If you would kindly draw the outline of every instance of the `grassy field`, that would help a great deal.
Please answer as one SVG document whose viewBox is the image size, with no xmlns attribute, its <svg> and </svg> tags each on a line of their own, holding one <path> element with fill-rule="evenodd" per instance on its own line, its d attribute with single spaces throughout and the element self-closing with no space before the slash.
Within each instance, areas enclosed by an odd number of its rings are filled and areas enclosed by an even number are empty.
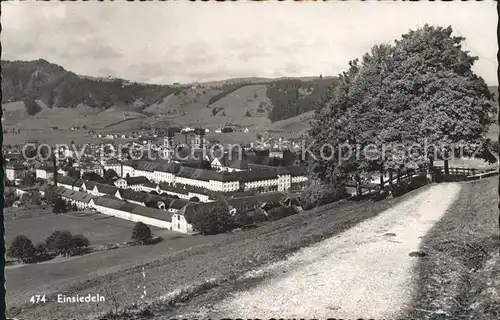
<svg viewBox="0 0 500 320">
<path fill-rule="evenodd" d="M 7 302 L 9 308 L 7 314 L 43 318 L 49 315 L 53 318 L 67 317 L 81 315 L 97 316 L 119 307 L 130 307 L 138 303 L 148 303 L 154 313 L 168 316 L 173 309 L 170 303 L 158 303 L 159 298 L 187 285 L 195 287 L 188 296 L 199 292 L 199 286 L 211 279 L 213 286 L 223 289 L 224 284 L 229 285 L 239 276 L 264 264 L 283 259 L 289 254 L 301 248 L 335 235 L 364 220 L 374 216 L 421 191 L 417 190 L 402 197 L 378 202 L 368 201 L 344 201 L 301 213 L 245 232 L 208 237 L 199 236 L 168 240 L 147 249 L 138 247 L 113 250 L 108 252 L 100 252 L 72 261 L 67 262 L 66 266 L 57 265 L 57 271 L 46 266 L 35 266 L 41 269 L 37 272 L 33 269 L 29 273 L 32 280 L 22 280 L 19 269 L 7 270 L 7 287 L 9 291 L 9 281 L 27 284 L 29 289 L 16 285 L 15 296 L 9 296 Z M 52 297 L 51 293 L 82 294 L 101 292 L 110 301 L 116 298 L 117 306 L 110 302 L 101 305 L 81 304 L 69 307 L 61 304 L 32 305 L 19 298 L 32 287 L 32 283 L 42 286 L 47 294 Z M 43 285 L 37 275 L 46 273 L 44 278 L 50 279 L 49 275 L 53 274 L 57 277 L 58 272 L 74 274 L 49 285 Z M 219 295 L 219 290 L 215 289 L 202 297 L 201 304 Z M 98 261 L 102 265 L 95 265 L 91 262 L 86 263 L 86 259 L 95 259 L 94 264 Z M 123 263 L 127 260 L 131 262 L 133 257 L 137 265 Z M 88 274 L 84 276 L 78 268 L 84 268 Z M 78 270 L 67 271 L 71 264 Z M 147 293 L 143 299 L 143 285 Z M 125 264 L 118 268 L 120 262 Z"/>
<path fill-rule="evenodd" d="M 172 94 L 149 106 L 144 109 L 145 112 L 155 114 L 172 115 L 173 117 L 184 114 L 189 115 L 196 114 L 208 104 L 210 98 L 221 92 L 221 90 L 214 89 L 208 86 L 206 86 L 199 88 L 190 88 L 184 89 L 177 94 Z"/>
<path fill-rule="evenodd" d="M 121 243 L 130 239 L 131 233 L 134 223 L 126 220 L 99 214 L 87 213 L 71 213 L 60 215 L 51 213 L 34 217 L 27 217 L 6 219 L 4 223 L 5 227 L 5 242 L 7 247 L 11 245 L 12 239 L 21 234 L 28 237 L 35 243 L 41 242 L 55 230 L 67 230 L 74 234 L 82 234 L 90 240 L 92 246 Z M 151 229 L 154 231 L 158 229 Z"/>
<path fill-rule="evenodd" d="M 496 169 L 498 168 L 498 164 L 490 164 L 481 159 L 469 158 L 462 158 L 460 159 L 456 158 L 458 159 L 453 159 L 449 160 L 449 166 L 452 167 L 464 168 L 487 169 Z M 434 165 L 437 166 L 444 166 L 444 161 L 438 160 L 440 161 L 434 161 Z"/>
<path fill-rule="evenodd" d="M 309 122 L 313 119 L 314 111 L 310 111 L 294 117 L 279 121 L 275 122 L 270 125 L 269 129 L 274 130 L 288 132 L 302 133 L 306 131 L 311 127 Z"/>
<path fill-rule="evenodd" d="M 424 238 L 421 250 L 428 254 L 422 259 L 417 268 L 416 273 L 419 277 L 419 287 L 412 304 L 412 308 L 401 318 L 424 319 L 500 319 L 500 253 L 498 211 L 498 176 L 482 180 L 464 183 L 458 199 L 446 214 Z"/>
</svg>

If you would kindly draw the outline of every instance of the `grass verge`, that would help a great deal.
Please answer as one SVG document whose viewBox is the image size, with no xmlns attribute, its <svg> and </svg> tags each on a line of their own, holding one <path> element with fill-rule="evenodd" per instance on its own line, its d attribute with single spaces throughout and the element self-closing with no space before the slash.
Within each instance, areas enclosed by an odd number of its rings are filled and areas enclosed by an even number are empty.
<svg viewBox="0 0 500 320">
<path fill-rule="evenodd" d="M 425 191 L 429 187 L 424 187 L 400 197 L 381 201 L 360 200 L 356 201 L 341 201 L 266 224 L 258 228 L 219 237 L 210 237 L 194 236 L 207 240 L 201 245 L 172 251 L 169 255 L 150 262 L 143 262 L 127 268 L 122 268 L 111 274 L 102 275 L 96 274 L 77 282 L 71 282 L 56 291 L 68 296 L 77 294 L 81 296 L 98 293 L 106 297 L 106 302 L 101 304 L 75 304 L 70 306 L 56 303 L 34 305 L 27 303 L 16 304 L 16 308 L 9 308 L 12 316 L 31 318 L 82 318 L 93 319 L 105 315 L 110 319 L 139 319 L 163 317 L 176 313 L 180 307 L 196 308 L 195 297 L 204 299 L 214 294 L 214 299 L 230 291 L 233 284 L 241 280 L 241 276 L 264 265 L 281 260 L 299 249 L 340 233 L 412 197 L 417 193 Z M 162 245 L 175 245 L 176 239 L 163 241 Z"/>
<path fill-rule="evenodd" d="M 422 319 L 500 319 L 500 249 L 498 223 L 498 197 L 497 193 L 498 183 L 498 178 L 489 178 L 482 180 L 465 183 L 457 200 L 444 216 L 425 237 L 421 249 L 428 255 L 417 264 L 418 288 L 410 308 L 403 318 Z"/>
<path fill-rule="evenodd" d="M 214 265 L 206 267 L 206 273 L 196 275 L 192 273 L 191 277 L 198 278 L 196 284 L 176 290 L 149 303 L 138 305 L 129 306 L 116 314 L 106 314 L 110 318 L 129 319 L 160 318 L 169 318 L 179 312 L 179 308 L 186 309 L 193 309 L 210 304 L 222 298 L 225 294 L 240 286 L 255 285 L 255 281 L 263 280 L 258 277 L 251 279 L 242 278 L 242 275 L 261 266 L 284 259 L 301 248 L 306 247 L 342 232 L 367 219 L 374 217 L 383 211 L 428 188 L 424 187 L 420 190 L 416 190 L 404 196 L 383 201 L 362 200 L 358 201 L 344 201 L 328 205 L 274 222 L 256 229 L 241 233 L 231 238 L 231 245 L 220 246 L 218 251 L 224 253 L 220 258 L 212 251 Z M 207 280 L 206 275 L 214 275 L 215 268 L 219 269 L 217 275 Z"/>
</svg>

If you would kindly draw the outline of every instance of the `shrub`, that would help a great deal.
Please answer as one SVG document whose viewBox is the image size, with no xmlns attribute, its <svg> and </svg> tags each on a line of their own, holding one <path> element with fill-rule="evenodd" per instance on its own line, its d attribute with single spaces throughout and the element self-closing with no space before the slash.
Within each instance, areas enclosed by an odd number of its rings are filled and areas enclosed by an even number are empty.
<svg viewBox="0 0 500 320">
<path fill-rule="evenodd" d="M 21 260 L 23 263 L 27 263 L 33 261 L 36 251 L 31 240 L 23 235 L 18 235 L 13 241 L 7 253 L 8 256 Z"/>
<path fill-rule="evenodd" d="M 248 111 L 246 111 L 245 116 L 246 117 L 251 117 L 251 113 Z"/>
<path fill-rule="evenodd" d="M 27 97 L 24 101 L 25 107 L 28 115 L 32 116 L 38 113 L 42 110 L 40 106 L 32 99 L 28 98 Z"/>
<path fill-rule="evenodd" d="M 71 246 L 72 236 L 70 232 L 65 230 L 64 231 L 56 230 L 45 240 L 46 245 L 49 250 L 54 252 L 57 254 L 61 254 L 65 256 L 69 255 L 71 252 Z"/>
<path fill-rule="evenodd" d="M 53 209 L 53 213 L 59 214 L 60 213 L 64 213 L 68 212 L 68 206 L 66 202 L 59 196 L 55 199 Z"/>
<path fill-rule="evenodd" d="M 78 235 L 74 235 L 70 238 L 69 243 L 69 249 L 70 247 L 69 254 L 71 255 L 75 255 L 85 253 L 88 248 L 90 243 L 88 239 L 84 236 L 80 234 Z"/>
<path fill-rule="evenodd" d="M 204 207 L 200 207 L 194 213 L 192 225 L 198 231 L 203 235 L 206 235 L 222 233 L 232 230 L 235 226 L 235 222 L 233 216 L 230 214 L 228 206 L 225 204 L 221 203 L 214 206 Z"/>
<path fill-rule="evenodd" d="M 291 206 L 287 207 L 283 206 L 276 206 L 268 211 L 268 213 L 269 217 L 273 220 L 278 220 L 295 214 L 298 212 L 295 208 Z"/>
<path fill-rule="evenodd" d="M 342 184 L 324 183 L 314 178 L 305 190 L 302 195 L 301 199 L 303 204 L 303 208 L 306 210 L 312 209 L 312 208 L 327 204 L 337 201 L 346 197 L 346 193 L 345 186 Z"/>
<path fill-rule="evenodd" d="M 43 255 L 47 253 L 47 249 L 46 244 L 42 242 L 43 243 L 39 243 L 34 246 L 36 256 L 37 255 Z"/>
<path fill-rule="evenodd" d="M 146 244 L 146 242 L 150 240 L 152 236 L 150 228 L 145 224 L 141 222 L 137 222 L 133 229 L 132 234 L 132 240 L 133 240 L 137 243 L 142 244 Z"/>
<path fill-rule="evenodd" d="M 245 227 L 252 226 L 259 223 L 269 220 L 265 212 L 259 207 L 256 208 L 253 206 L 248 205 L 241 208 L 237 208 L 235 216 L 233 217 L 235 221 L 235 225 L 238 227 Z"/>
<path fill-rule="evenodd" d="M 393 186 L 391 192 L 393 196 L 394 197 L 398 197 L 403 195 L 411 191 L 419 188 L 427 184 L 428 182 L 427 177 L 424 175 L 420 175 L 416 177 L 415 177 L 409 181 L 405 181 Z"/>
</svg>

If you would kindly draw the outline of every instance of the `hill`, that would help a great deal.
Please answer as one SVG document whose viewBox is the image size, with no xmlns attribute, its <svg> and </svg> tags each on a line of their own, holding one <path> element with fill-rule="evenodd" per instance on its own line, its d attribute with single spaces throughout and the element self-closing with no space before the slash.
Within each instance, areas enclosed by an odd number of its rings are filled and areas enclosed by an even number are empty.
<svg viewBox="0 0 500 320">
<path fill-rule="evenodd" d="M 272 123 L 268 130 L 279 132 L 290 132 L 303 133 L 310 128 L 310 122 L 313 118 L 314 114 L 314 111 L 308 111 L 304 113 L 284 120 L 282 120 Z"/>
<path fill-rule="evenodd" d="M 73 108 L 82 103 L 91 107 L 107 108 L 117 104 L 133 105 L 137 103 L 149 105 L 155 102 L 161 98 L 180 89 L 162 85 L 147 85 L 127 82 L 121 79 L 113 79 L 113 81 L 103 81 L 86 77 L 81 77 L 72 72 L 66 70 L 60 66 L 40 59 L 33 61 L 1 61 L 2 73 L 2 103 L 13 102 L 23 100 L 40 100 L 49 107 L 58 107 Z"/>
<path fill-rule="evenodd" d="M 320 78 L 304 81 L 297 79 L 288 79 L 275 81 L 268 86 L 267 95 L 273 106 L 272 110 L 269 114 L 269 119 L 273 122 L 290 118 L 315 109 L 320 102 L 325 99 L 329 91 L 338 83 L 336 78 Z"/>
</svg>

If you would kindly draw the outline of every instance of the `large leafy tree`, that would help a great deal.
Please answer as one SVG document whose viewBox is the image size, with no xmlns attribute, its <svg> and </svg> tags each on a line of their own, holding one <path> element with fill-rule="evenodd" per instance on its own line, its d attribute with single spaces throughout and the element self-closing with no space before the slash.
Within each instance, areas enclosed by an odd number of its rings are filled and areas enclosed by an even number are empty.
<svg viewBox="0 0 500 320">
<path fill-rule="evenodd" d="M 323 106 L 317 110 L 310 131 L 316 142 L 311 149 L 316 156 L 320 155 L 323 144 L 330 144 L 338 148 L 330 151 L 331 159 L 319 158 L 314 161 L 313 171 L 317 177 L 327 183 L 338 182 L 339 176 L 355 178 L 360 183 L 362 176 L 369 177 L 376 173 L 393 172 L 404 167 L 424 167 L 429 160 L 455 155 L 471 155 L 486 142 L 485 133 L 494 113 L 493 98 L 484 81 L 473 73 L 472 66 L 477 59 L 461 49 L 462 37 L 452 37 L 452 28 L 432 27 L 427 25 L 422 28 L 406 34 L 392 46 L 388 45 L 374 46 L 370 53 L 365 55 L 361 62 L 354 60 L 349 63 L 349 69 L 340 76 L 339 84 L 323 102 Z M 363 148 L 371 144 L 376 147 L 376 155 Z M 348 155 L 355 146 L 361 149 L 360 153 Z M 351 151 L 339 147 L 346 144 L 350 146 Z M 412 154 L 407 154 L 411 147 Z"/>
<path fill-rule="evenodd" d="M 8 256 L 18 259 L 25 263 L 32 261 L 35 255 L 35 249 L 31 240 L 24 235 L 20 235 L 15 238 L 7 252 Z"/>
<path fill-rule="evenodd" d="M 401 40 L 396 41 L 390 67 L 390 72 L 384 80 L 384 88 L 387 99 L 384 105 L 393 112 L 393 121 L 387 122 L 392 125 L 388 127 L 401 133 L 398 138 L 407 144 L 416 143 L 422 147 L 414 148 L 416 156 L 411 159 L 418 164 L 427 159 L 444 158 L 447 168 L 447 157 L 464 155 L 469 156 L 475 155 L 478 150 L 487 143 L 485 134 L 493 118 L 495 110 L 493 97 L 483 79 L 474 74 L 472 67 L 477 58 L 472 56 L 460 47 L 465 38 L 452 36 L 452 28 L 433 27 L 427 25 L 422 28 L 403 35 Z"/>
</svg>

